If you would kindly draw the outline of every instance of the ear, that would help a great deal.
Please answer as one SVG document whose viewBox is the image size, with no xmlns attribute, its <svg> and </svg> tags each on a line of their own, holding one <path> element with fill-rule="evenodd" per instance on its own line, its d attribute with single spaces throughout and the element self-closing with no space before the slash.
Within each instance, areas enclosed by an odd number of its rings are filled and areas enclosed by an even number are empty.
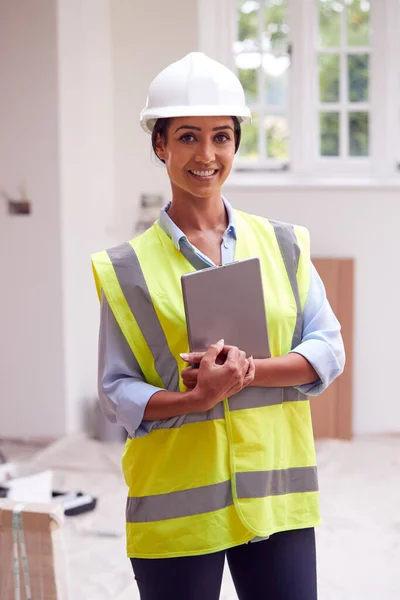
<svg viewBox="0 0 400 600">
<path fill-rule="evenodd" d="M 158 133 L 155 145 L 155 147 L 156 153 L 159 159 L 164 160 L 166 159 L 166 154 L 165 142 L 164 138 L 159 135 Z"/>
</svg>

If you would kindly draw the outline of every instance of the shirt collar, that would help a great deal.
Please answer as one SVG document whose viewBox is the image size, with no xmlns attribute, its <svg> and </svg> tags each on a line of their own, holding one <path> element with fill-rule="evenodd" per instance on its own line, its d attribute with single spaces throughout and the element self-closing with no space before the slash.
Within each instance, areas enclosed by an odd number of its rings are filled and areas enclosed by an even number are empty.
<svg viewBox="0 0 400 600">
<path fill-rule="evenodd" d="M 180 242 L 182 239 L 187 240 L 187 238 L 183 231 L 175 224 L 168 214 L 168 210 L 172 202 L 170 202 L 161 209 L 158 220 L 158 224 L 173 242 L 176 248 L 180 251 Z M 234 237 L 236 239 L 235 217 L 233 208 L 227 200 L 223 197 L 222 197 L 228 218 L 228 226 L 225 232 L 228 236 Z"/>
</svg>

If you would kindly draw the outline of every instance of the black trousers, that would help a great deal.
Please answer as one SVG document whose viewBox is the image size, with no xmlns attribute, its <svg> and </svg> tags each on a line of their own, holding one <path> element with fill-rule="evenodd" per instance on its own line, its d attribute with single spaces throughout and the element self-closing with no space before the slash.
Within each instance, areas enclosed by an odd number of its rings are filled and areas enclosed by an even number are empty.
<svg viewBox="0 0 400 600">
<path fill-rule="evenodd" d="M 239 600 L 317 600 L 315 533 L 313 528 L 274 533 L 268 540 L 238 546 L 228 550 L 200 556 L 159 559 L 130 559 L 139 589 L 141 600 L 219 600 L 225 556 L 226 556 Z"/>
</svg>

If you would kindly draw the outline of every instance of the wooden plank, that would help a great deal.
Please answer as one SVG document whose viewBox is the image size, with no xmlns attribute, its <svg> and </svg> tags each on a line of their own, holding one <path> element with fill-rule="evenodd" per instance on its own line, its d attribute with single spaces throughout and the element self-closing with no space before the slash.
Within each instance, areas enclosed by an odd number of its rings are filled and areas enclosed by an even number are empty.
<svg viewBox="0 0 400 600">
<path fill-rule="evenodd" d="M 354 261 L 350 259 L 321 259 L 315 258 L 313 262 L 324 283 L 330 304 L 342 326 L 342 333 L 345 345 L 347 357 L 346 369 L 343 375 L 339 378 L 320 396 L 310 399 L 315 438 L 333 438 L 350 439 L 352 435 L 352 366 L 353 344 L 353 289 Z"/>
<path fill-rule="evenodd" d="M 342 375 L 337 381 L 338 395 L 337 418 L 337 437 L 344 439 L 351 439 L 353 435 L 353 404 L 352 400 L 353 394 L 353 350 L 354 328 L 354 261 L 350 259 L 346 260 L 341 260 L 340 266 L 339 297 L 339 304 L 338 317 L 342 327 L 342 334 L 344 342 L 346 354 L 346 363 L 344 371 Z"/>
</svg>

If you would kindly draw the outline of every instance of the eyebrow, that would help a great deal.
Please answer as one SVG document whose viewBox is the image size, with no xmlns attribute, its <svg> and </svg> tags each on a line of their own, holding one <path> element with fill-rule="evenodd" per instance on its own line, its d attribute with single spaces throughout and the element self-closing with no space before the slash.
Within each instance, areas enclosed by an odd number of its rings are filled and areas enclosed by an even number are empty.
<svg viewBox="0 0 400 600">
<path fill-rule="evenodd" d="M 188 129 L 192 130 L 201 131 L 201 128 L 195 126 L 187 125 L 181 125 L 180 128 L 179 126 L 175 132 L 175 133 L 182 129 Z M 233 128 L 230 126 L 226 125 L 224 126 L 220 126 L 213 128 L 213 131 L 218 131 L 222 130 L 229 129 L 233 132 L 234 132 Z"/>
</svg>

